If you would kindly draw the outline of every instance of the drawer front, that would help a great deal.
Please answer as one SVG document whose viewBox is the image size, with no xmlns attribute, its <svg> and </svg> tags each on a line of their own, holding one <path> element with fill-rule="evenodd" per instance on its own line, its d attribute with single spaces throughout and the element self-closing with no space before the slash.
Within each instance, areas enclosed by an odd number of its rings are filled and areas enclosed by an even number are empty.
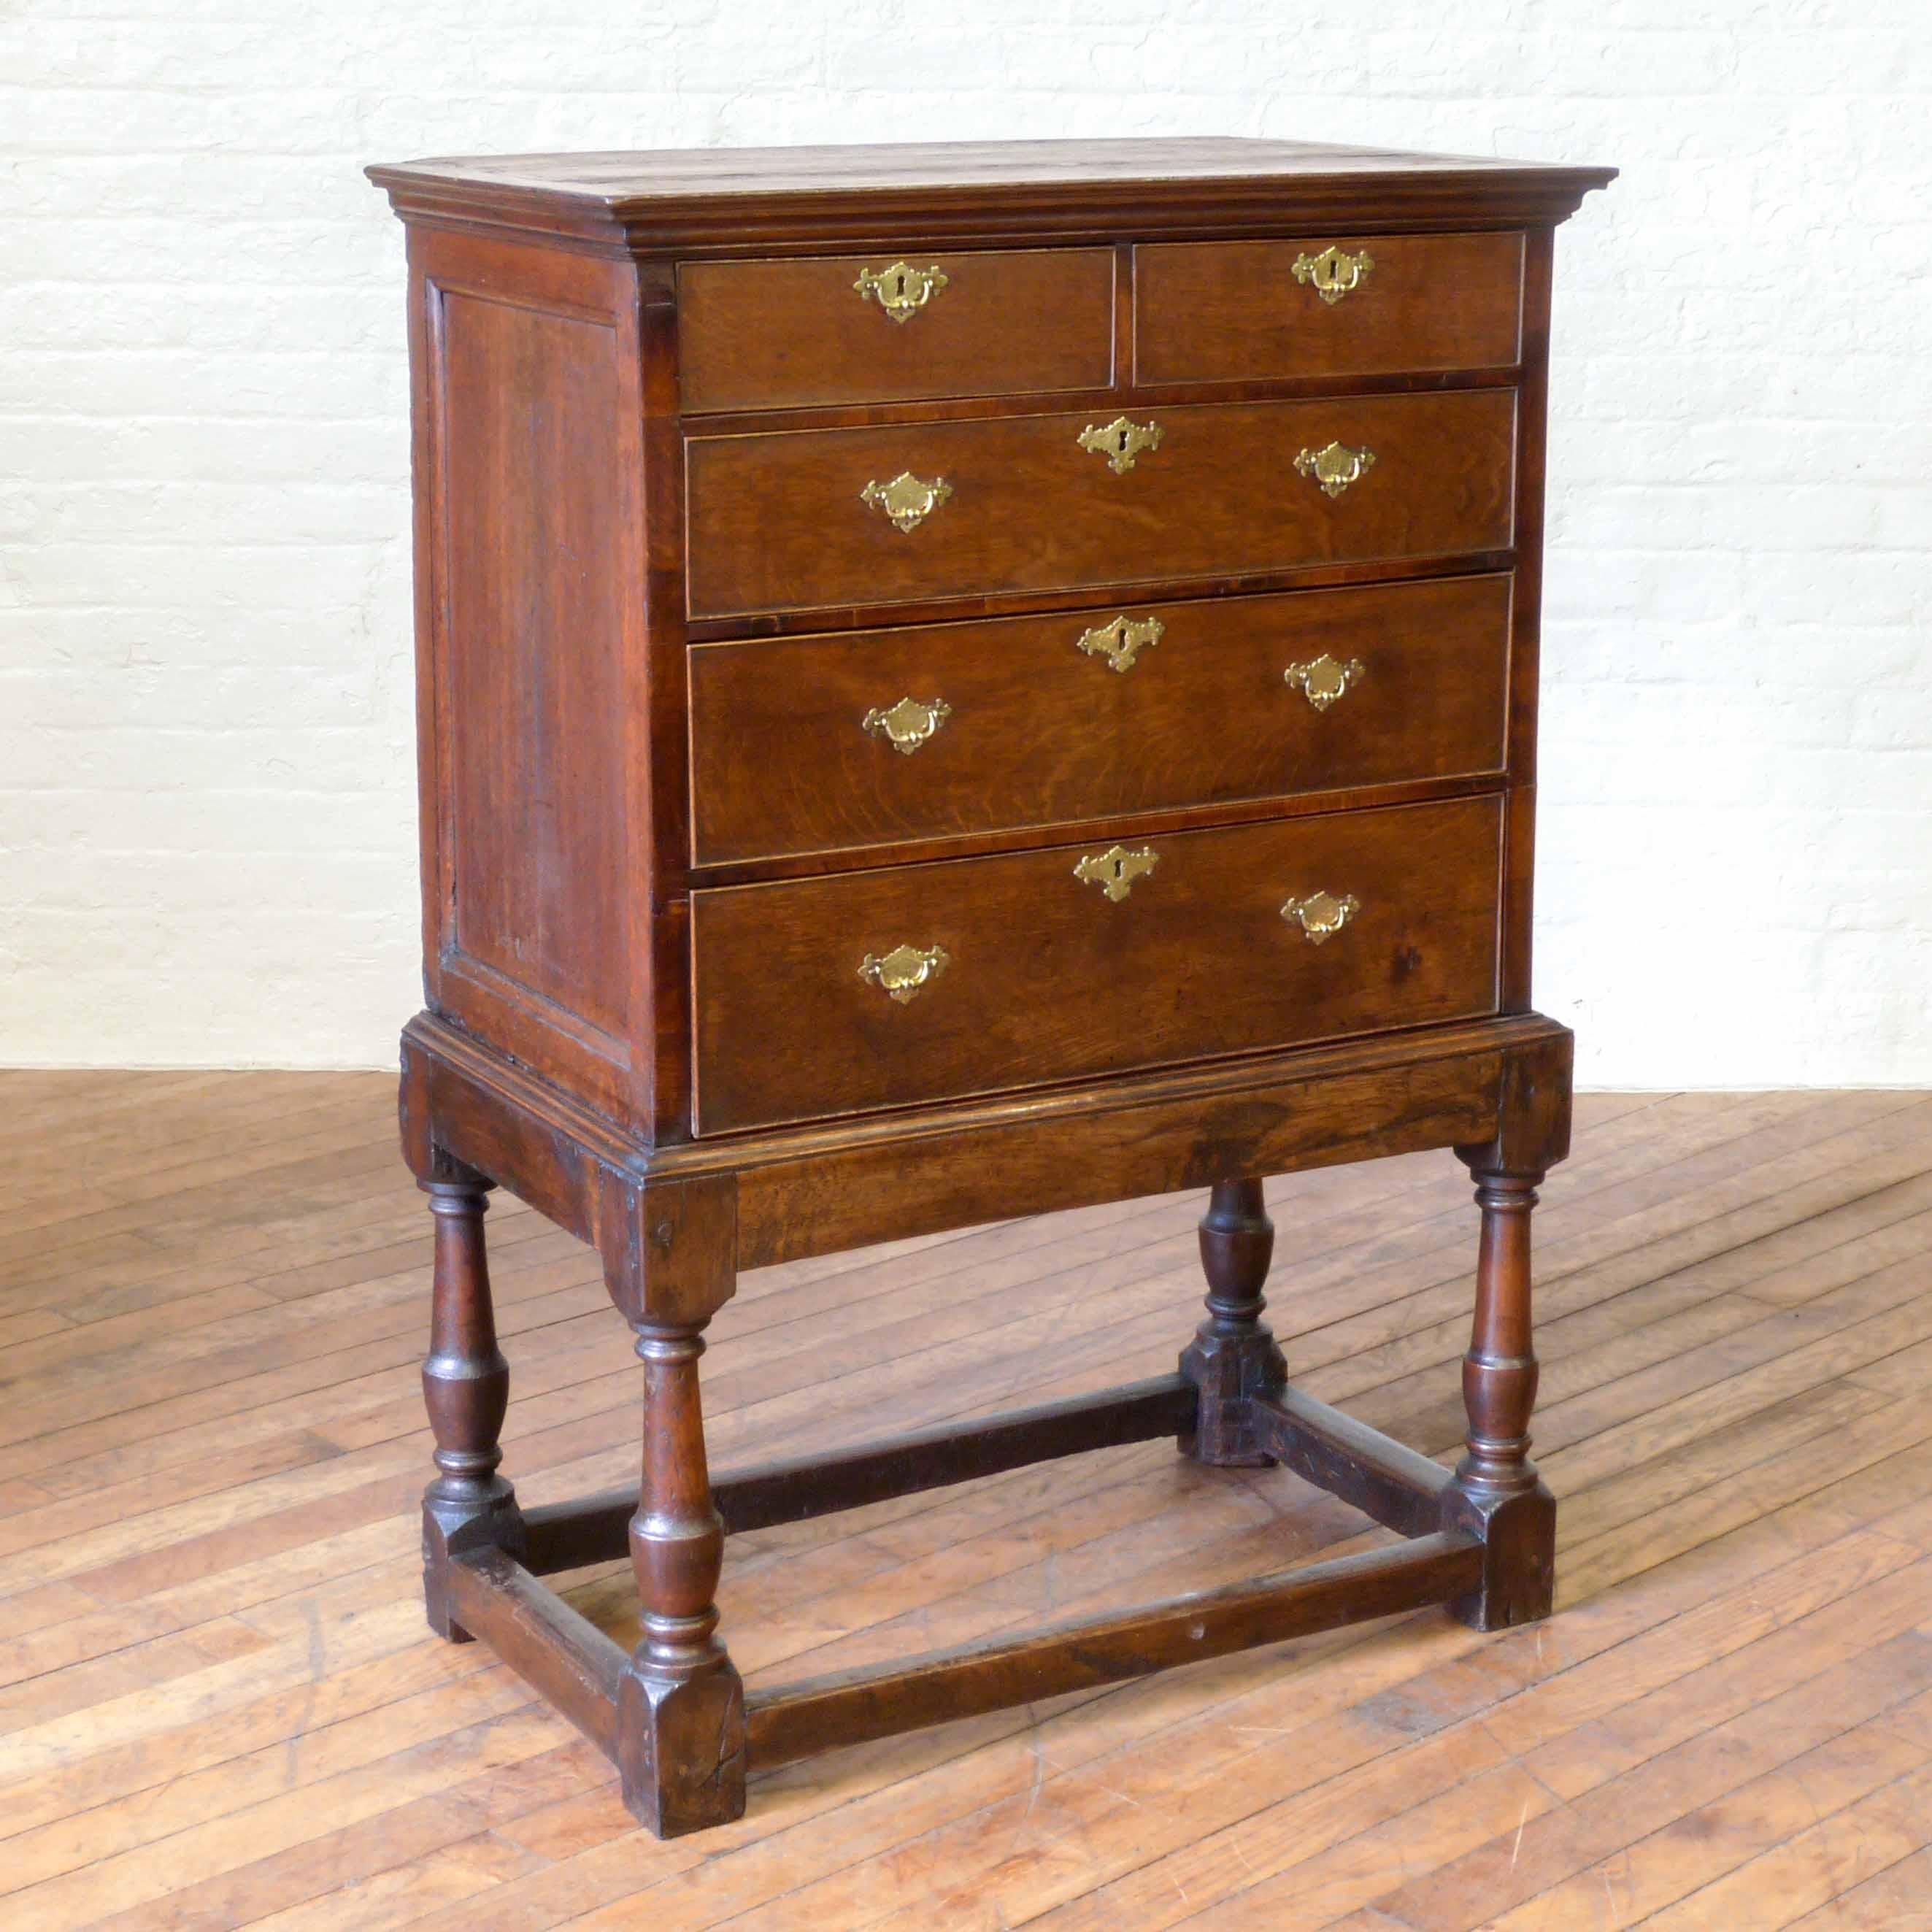
<svg viewBox="0 0 1932 1932">
<path fill-rule="evenodd" d="M 1137 380 L 1144 384 L 1510 367 L 1519 361 L 1523 258 L 1521 236 L 1506 233 L 1142 245 L 1136 255 L 1136 361 Z"/>
<path fill-rule="evenodd" d="M 694 647 L 691 655 L 694 854 L 698 864 L 737 862 L 1374 784 L 1493 772 L 1504 763 L 1511 579 L 1502 575 L 1127 607 L 1123 609 Z"/>
<path fill-rule="evenodd" d="M 682 400 L 688 412 L 761 409 L 1108 387 L 1113 376 L 1114 255 L 1106 249 L 956 254 L 914 250 L 906 255 L 683 264 L 677 277 Z"/>
<path fill-rule="evenodd" d="M 1486 391 L 1290 403 L 1189 406 L 1134 412 L 1119 430 L 1105 411 L 695 439 L 688 444 L 688 590 L 692 616 L 705 617 L 1197 578 L 1354 561 L 1463 554 L 1505 548 L 1511 539 L 1514 392 Z M 1119 440 L 1143 431 L 1158 443 L 1121 452 Z"/>
<path fill-rule="evenodd" d="M 713 1132 L 924 1102 L 1483 1014 L 1496 1010 L 1501 802 L 1488 797 L 1160 836 L 1109 848 L 1075 847 L 698 892 L 692 895 L 698 1131 Z"/>
</svg>

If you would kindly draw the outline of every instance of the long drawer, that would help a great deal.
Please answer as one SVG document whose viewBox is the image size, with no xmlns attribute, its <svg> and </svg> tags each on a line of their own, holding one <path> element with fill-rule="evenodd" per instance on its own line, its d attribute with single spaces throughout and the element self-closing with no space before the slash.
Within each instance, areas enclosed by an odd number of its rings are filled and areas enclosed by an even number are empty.
<svg viewBox="0 0 1932 1932">
<path fill-rule="evenodd" d="M 740 862 L 1383 783 L 1491 772 L 1504 764 L 1511 579 L 1496 574 L 1244 598 L 1192 600 L 1091 612 L 695 646 L 690 656 L 694 857 L 698 864 Z"/>
<path fill-rule="evenodd" d="M 1496 1010 L 1501 803 L 1494 796 L 1188 832 L 1100 848 L 1067 848 L 694 892 L 692 897 L 698 1131 L 714 1132 L 929 1101 L 1482 1014 Z"/>
<path fill-rule="evenodd" d="M 691 614 L 698 618 L 1230 576 L 1336 562 L 1462 554 L 1506 548 L 1512 537 L 1514 392 L 1486 390 L 1294 402 L 1193 405 L 1124 412 L 1049 413 L 868 428 L 692 438 L 688 444 L 688 585 Z"/>
</svg>

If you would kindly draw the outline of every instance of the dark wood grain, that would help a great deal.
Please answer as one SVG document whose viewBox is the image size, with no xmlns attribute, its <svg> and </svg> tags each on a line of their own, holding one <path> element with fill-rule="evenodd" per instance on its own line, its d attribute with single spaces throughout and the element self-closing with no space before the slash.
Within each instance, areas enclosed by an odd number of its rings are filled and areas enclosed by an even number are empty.
<svg viewBox="0 0 1932 1932">
<path fill-rule="evenodd" d="M 1343 587 L 1510 572 L 1518 560 L 1512 544 L 1448 555 L 1293 566 L 1172 580 L 1154 579 L 1126 585 L 925 596 L 686 620 L 683 633 L 692 642 L 708 643 L 901 627 L 914 623 L 1036 614 L 1094 612 L 1104 618 L 1126 600 L 1149 602 L 1267 594 L 1270 592 Z M 1110 419 L 1118 410 L 1109 406 L 1101 419 Z"/>
<path fill-rule="evenodd" d="M 1158 412 L 1162 441 L 1120 475 L 1078 438 L 1113 418 L 1100 412 L 922 424 L 907 428 L 692 440 L 688 446 L 690 609 L 694 617 L 1034 589 L 1122 585 L 1363 560 L 1454 555 L 1494 550 L 1510 542 L 1514 397 L 1509 392 L 1476 391 L 1432 395 L 1351 397 L 1320 402 L 1182 406 Z M 953 492 L 914 529 L 903 532 L 862 499 L 866 488 L 907 472 Z M 1337 442 L 1374 452 L 1375 467 L 1334 499 L 1294 468 L 1298 453 Z"/>
<path fill-rule="evenodd" d="M 425 994 L 403 1042 L 402 1140 L 440 1226 L 425 1390 L 440 1467 L 424 1512 L 426 1596 L 436 1628 L 482 1636 L 616 1759 L 626 1804 L 665 1837 L 736 1817 L 749 1754 L 772 1760 L 1443 1600 L 1486 1629 L 1547 1611 L 1552 1516 L 1526 1451 L 1534 1388 L 1527 1218 L 1535 1181 L 1568 1147 L 1570 1037 L 1529 1010 L 1529 920 L 1551 227 L 1610 172 L 1263 142 L 1177 140 L 537 158 L 373 169 L 410 224 Z M 727 1529 L 772 1526 L 1167 1432 L 1200 1461 L 1258 1469 L 1277 1460 L 1418 1540 L 1398 1549 L 763 1696 L 750 1714 L 716 1610 Z M 705 1330 L 746 1268 L 1010 1216 L 1199 1186 L 1208 1311 L 1174 1376 L 711 1479 L 698 1375 Z M 1263 1318 L 1269 1174 L 1451 1146 L 1477 1174 L 1483 1231 L 1466 1376 L 1468 1450 L 1454 1476 L 1293 1390 Z M 497 1472 L 508 1378 L 492 1316 L 482 1208 L 494 1184 L 594 1246 L 642 1362 L 643 1445 L 636 1489 L 524 1514 Z M 629 1549 L 641 1638 L 628 1660 L 532 1579 Z M 943 268 L 947 286 L 903 324 L 852 284 L 897 257 Z M 1373 253 L 1368 278 L 1334 304 L 1293 280 L 1296 256 L 1337 241 Z M 860 494 L 904 470 L 947 485 L 932 515 L 902 531 Z M 902 945 L 944 948 L 943 972 L 899 1003 L 860 964 Z M 938 734 L 905 756 L 866 722 L 905 698 L 944 706 Z M 1162 626 L 1130 668 L 1077 646 L 1117 616 Z M 1078 438 L 1119 416 L 1161 435 L 1118 471 Z M 1375 460 L 1331 496 L 1295 463 L 1333 440 Z M 1333 706 L 1315 708 L 1282 674 L 1322 657 L 1355 668 Z M 1349 895 L 1352 917 L 1316 944 L 1285 911 L 1310 893 Z M 1113 846 L 1146 868 L 1110 898 L 1094 868 Z"/>
<path fill-rule="evenodd" d="M 752 1697 L 749 1714 L 751 1752 L 762 1768 L 815 1751 L 1029 1702 L 1447 1600 L 1466 1590 L 1481 1570 L 1480 1545 L 1456 1534 L 1434 1534 L 1395 1545 L 1016 1639 L 992 1642 L 914 1659 L 897 1667 L 838 1673 Z"/>
<path fill-rule="evenodd" d="M 449 1566 L 452 1555 L 469 1546 L 515 1546 L 522 1536 L 512 1486 L 497 1473 L 502 1458 L 499 1438 L 508 1407 L 508 1366 L 497 1343 L 483 1228 L 488 1185 L 473 1173 L 423 1180 L 436 1228 L 430 1347 L 421 1372 L 424 1403 L 436 1444 L 434 1458 L 438 1473 L 424 1496 L 424 1584 L 428 1622 L 439 1634 L 454 1642 L 471 1637 L 450 1610 Z"/>
<path fill-rule="evenodd" d="M 630 1111 L 625 897 L 616 890 L 631 821 L 626 764 L 629 601 L 622 594 L 626 358 L 620 347 L 630 275 L 596 260 L 420 230 L 411 242 L 411 362 L 417 508 L 418 660 L 425 978 L 436 1004 L 616 1112 Z M 553 570 L 558 554 L 608 555 L 609 570 L 571 573 Z"/>
<path fill-rule="evenodd" d="M 1183 1452 L 1214 1467 L 1262 1467 L 1275 1460 L 1254 1427 L 1252 1396 L 1281 1388 L 1287 1375 L 1283 1356 L 1262 1316 L 1267 1305 L 1262 1292 L 1274 1252 L 1275 1229 L 1264 1207 L 1262 1183 L 1255 1178 L 1216 1183 L 1198 1231 L 1202 1266 L 1208 1279 L 1207 1314 L 1180 1358 L 1180 1372 L 1198 1391 L 1196 1425 L 1181 1441 Z"/>
<path fill-rule="evenodd" d="M 622 764 L 610 746 L 624 718 L 618 580 L 608 571 L 556 569 L 559 555 L 615 554 L 616 500 L 584 458 L 610 445 L 618 400 L 617 358 L 610 326 L 446 292 L 441 305 L 448 470 L 463 483 L 449 497 L 446 540 L 460 557 L 448 587 L 448 725 L 454 822 L 453 943 L 461 951 L 615 1039 L 625 1020 L 620 898 L 614 886 L 627 807 Z"/>
<path fill-rule="evenodd" d="M 998 1208 L 1007 1214 L 1036 1214 L 1209 1184 L 1233 1172 L 1280 1172 L 1469 1143 L 1496 1131 L 1514 1069 L 1570 1037 L 1556 1022 L 1532 1015 L 1474 1022 L 880 1114 L 651 1148 L 446 1023 L 419 1016 L 405 1032 L 406 1114 L 434 1114 L 453 1148 L 602 1253 L 608 1275 L 634 1264 L 640 1296 L 656 1271 L 656 1252 L 633 1231 L 665 1191 L 704 1178 L 734 1183 L 739 1266 L 749 1268 L 862 1246 L 886 1226 L 898 1236 L 928 1233 L 986 1219 L 987 1163 L 998 1165 Z"/>
<path fill-rule="evenodd" d="M 1066 1456 L 1186 1432 L 1194 1418 L 1197 1400 L 1193 1386 L 1179 1376 L 1168 1376 L 974 1421 L 902 1433 L 882 1442 L 726 1472 L 713 1481 L 711 1496 L 728 1535 L 796 1522 Z M 526 1567 L 538 1576 L 623 1556 L 638 1492 L 626 1486 L 572 1503 L 544 1506 L 524 1513 Z"/>
<path fill-rule="evenodd" d="M 1531 1007 L 1538 719 L 1540 694 L 1540 622 L 1547 434 L 1548 355 L 1554 238 L 1546 230 L 1526 238 L 1523 325 L 1526 364 L 1517 423 L 1516 524 L 1520 548 L 1516 601 L 1512 614 L 1508 764 L 1510 791 L 1505 824 L 1504 1002 L 1506 1010 L 1525 1011 Z"/>
<path fill-rule="evenodd" d="M 707 1133 L 1103 1073 L 1486 1012 L 1495 1006 L 1499 811 L 1493 798 L 1174 836 L 1147 843 L 1156 866 L 1117 902 L 1075 874 L 1081 847 L 697 893 L 693 909 L 699 1131 Z M 944 972 L 902 1004 L 861 976 L 862 961 L 904 946 L 944 951 Z M 1318 944 L 1282 914 L 1284 904 L 1317 892 L 1352 895 L 1360 908 L 1343 931 Z"/>
<path fill-rule="evenodd" d="M 636 380 L 635 410 L 627 422 L 639 434 L 628 502 L 636 504 L 632 521 L 620 549 L 627 595 L 626 791 L 634 803 L 623 900 L 629 924 L 625 941 L 633 1005 L 630 1021 L 634 1063 L 631 1112 L 653 1138 L 676 1138 L 687 1131 L 690 1106 L 688 944 L 684 856 L 688 849 L 688 706 L 683 659 L 686 513 L 680 447 L 675 279 L 669 265 L 646 262 L 637 269 L 634 336 L 627 337 L 626 380 Z"/>
<path fill-rule="evenodd" d="M 909 862 L 980 856 L 1072 842 L 1102 848 L 1202 829 L 1262 823 L 1281 823 L 1360 808 L 1434 802 L 1495 794 L 1498 788 L 1495 772 L 1460 776 L 1398 780 L 1267 797 L 1170 806 L 1026 826 L 962 831 L 888 845 L 818 848 L 804 853 L 692 866 L 688 880 L 693 889 L 754 884 L 788 878 L 811 879 Z"/>
<path fill-rule="evenodd" d="M 1100 818 L 1501 770 L 1504 758 L 1510 581 L 1491 576 L 1264 598 L 1132 604 L 1071 615 L 694 648 L 691 658 L 694 860 L 710 866 L 985 832 L 1011 832 Z M 909 754 L 862 728 L 868 713 L 908 696 L 950 706 L 938 731 Z M 1326 656 L 1363 668 L 1343 697 L 1319 710 L 1285 680 L 1287 667 Z M 1120 618 L 1162 627 L 1124 672 L 1077 646 L 1081 638 Z"/>
<path fill-rule="evenodd" d="M 1290 368 L 1250 378 L 1157 382 L 1130 381 L 1130 365 L 1124 362 L 1118 383 L 1066 392 L 1015 393 L 920 400 L 854 401 L 810 408 L 745 408 L 691 418 L 693 432 L 718 436 L 782 432 L 802 428 L 854 428 L 1106 410 L 1109 417 L 1128 404 L 1142 410 L 1213 402 L 1232 403 L 1312 400 L 1352 395 L 1448 393 L 1516 387 L 1521 366 L 1451 370 L 1399 370 L 1369 375 L 1303 374 Z M 1131 355 L 1131 330 L 1116 332 L 1116 357 Z"/>
<path fill-rule="evenodd" d="M 684 263 L 679 271 L 680 346 L 684 408 L 689 412 L 818 406 L 856 400 L 1018 394 L 1107 386 L 1113 377 L 1114 260 L 1110 250 L 970 252 L 923 248 L 911 238 L 889 259 L 940 269 L 948 280 L 910 319 L 898 322 L 854 286 L 860 274 L 889 266 L 884 254 L 775 261 Z"/>
<path fill-rule="evenodd" d="M 1441 1500 L 1444 1526 L 1480 1535 L 1486 1550 L 1482 1586 L 1456 1600 L 1456 1613 L 1477 1629 L 1494 1630 L 1540 1618 L 1550 1613 L 1554 1589 L 1555 1502 L 1529 1457 L 1529 1424 L 1538 1386 L 1538 1366 L 1532 1336 L 1530 1223 L 1540 1172 L 1509 1172 L 1486 1166 L 1477 1152 L 1473 1168 L 1481 1228 L 1472 1340 L 1463 1362 L 1462 1386 L 1468 1426 L 1466 1452 Z"/>
<path fill-rule="evenodd" d="M 644 1378 L 642 1478 L 627 1535 L 640 1607 L 641 1636 L 619 1684 L 617 1756 L 626 1803 L 659 1838 L 673 1837 L 736 1819 L 746 1807 L 744 1703 L 742 1681 L 716 1632 L 719 1617 L 715 1600 L 723 1558 L 724 1526 L 711 1498 L 697 1367 L 704 1346 L 702 1319 L 639 1323 L 635 1346 Z"/>
<path fill-rule="evenodd" d="M 1406 1535 L 1424 1534 L 1435 1525 L 1441 1516 L 1442 1494 L 1452 1481 L 1450 1471 L 1297 1388 L 1259 1392 L 1250 1399 L 1250 1423 L 1257 1440 L 1276 1460 L 1305 1479 L 1348 1502 L 1382 1525 Z"/>
<path fill-rule="evenodd" d="M 618 1752 L 617 1703 L 626 1654 L 601 1630 L 537 1581 L 532 1574 L 500 1550 L 484 1549 L 465 1555 L 451 1565 L 449 1588 L 452 1607 L 505 1662 L 614 1760 Z"/>
<path fill-rule="evenodd" d="M 566 237 L 614 251 L 682 250 L 718 256 L 778 248 L 822 254 L 830 241 L 898 244 L 904 238 L 1105 241 L 1117 236 L 1456 229 L 1561 221 L 1616 170 L 1267 140 L 1147 138 L 732 149 L 453 158 L 375 166 L 368 171 L 405 216 Z"/>
<path fill-rule="evenodd" d="M 1183 382 L 1255 378 L 1289 368 L 1305 376 L 1510 367 L 1519 359 L 1523 242 L 1520 235 L 1481 233 L 1425 237 L 1328 234 L 1268 242 L 1156 244 L 1136 252 L 1136 382 Z M 1296 260 L 1333 247 L 1370 256 L 1372 266 L 1357 286 L 1331 304 L 1292 273 Z"/>
</svg>

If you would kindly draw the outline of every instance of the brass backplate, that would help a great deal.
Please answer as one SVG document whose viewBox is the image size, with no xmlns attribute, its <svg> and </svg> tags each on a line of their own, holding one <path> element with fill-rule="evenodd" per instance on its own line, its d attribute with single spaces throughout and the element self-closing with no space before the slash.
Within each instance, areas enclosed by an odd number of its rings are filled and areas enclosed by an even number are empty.
<svg viewBox="0 0 1932 1932">
<path fill-rule="evenodd" d="M 1316 255 L 1299 253 L 1292 269 L 1297 283 L 1312 286 L 1324 303 L 1333 306 L 1358 286 L 1375 266 L 1366 250 L 1352 253 L 1331 245 Z"/>
<path fill-rule="evenodd" d="M 1082 448 L 1103 455 L 1114 474 L 1123 474 L 1133 468 L 1141 452 L 1158 450 L 1165 432 L 1157 421 L 1137 425 L 1123 416 L 1104 425 L 1088 425 L 1076 439 Z"/>
<path fill-rule="evenodd" d="M 1294 460 L 1294 466 L 1300 474 L 1315 481 L 1324 494 L 1332 499 L 1338 498 L 1373 466 L 1377 458 L 1370 448 L 1352 449 L 1337 441 L 1330 442 L 1317 451 L 1303 447 Z"/>
<path fill-rule="evenodd" d="M 886 739 L 896 752 L 910 757 L 933 736 L 951 712 L 951 707 L 942 700 L 920 700 L 907 695 L 886 710 L 876 707 L 869 710 L 862 721 L 862 730 Z"/>
<path fill-rule="evenodd" d="M 881 512 L 901 531 L 909 532 L 953 494 L 951 487 L 942 477 L 927 482 L 908 471 L 884 482 L 869 481 L 860 494 L 862 500 Z"/>
<path fill-rule="evenodd" d="M 1114 672 L 1122 674 L 1132 668 L 1140 652 L 1157 644 L 1164 633 L 1164 625 L 1158 617 L 1132 619 L 1122 614 L 1103 626 L 1088 628 L 1076 640 L 1076 647 L 1083 652 L 1102 658 Z"/>
<path fill-rule="evenodd" d="M 1325 652 L 1310 661 L 1288 664 L 1283 672 L 1285 682 L 1301 692 L 1310 705 L 1318 711 L 1325 711 L 1347 692 L 1353 684 L 1366 675 L 1366 666 L 1358 658 L 1340 662 Z"/>
<path fill-rule="evenodd" d="M 1136 880 L 1151 873 L 1159 862 L 1158 856 L 1149 848 L 1132 852 L 1117 844 L 1105 854 L 1084 856 L 1074 867 L 1075 877 L 1083 883 L 1099 884 L 1108 901 L 1119 902 L 1127 898 Z"/>
<path fill-rule="evenodd" d="M 865 955 L 859 969 L 860 977 L 884 991 L 895 1004 L 908 1004 L 922 988 L 943 973 L 950 962 L 950 956 L 941 946 L 921 949 L 903 944 L 884 956 Z"/>
<path fill-rule="evenodd" d="M 1323 890 L 1288 902 L 1281 908 L 1282 917 L 1299 927 L 1310 943 L 1319 946 L 1346 926 L 1360 910 L 1360 902 L 1351 895 L 1336 896 Z"/>
<path fill-rule="evenodd" d="M 920 311 L 934 296 L 948 286 L 949 278 L 934 265 L 922 268 L 900 260 L 878 271 L 863 270 L 853 286 L 863 298 L 875 299 L 888 317 L 895 322 L 904 323 Z"/>
</svg>

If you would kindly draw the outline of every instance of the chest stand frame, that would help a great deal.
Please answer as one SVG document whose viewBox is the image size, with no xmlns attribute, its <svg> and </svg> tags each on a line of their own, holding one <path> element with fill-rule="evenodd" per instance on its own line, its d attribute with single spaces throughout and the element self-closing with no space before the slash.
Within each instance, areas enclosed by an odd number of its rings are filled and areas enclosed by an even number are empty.
<svg viewBox="0 0 1932 1932">
<path fill-rule="evenodd" d="M 1534 1014 L 867 1122 L 652 1150 L 429 1015 L 404 1034 L 401 1115 L 405 1154 L 430 1200 L 436 1234 L 430 1347 L 422 1373 L 438 1467 L 424 1502 L 425 1598 L 430 1625 L 452 1642 L 480 1638 L 616 1762 L 626 1805 L 660 1837 L 728 1822 L 745 1810 L 746 1773 L 826 1750 L 1435 1604 L 1484 1630 L 1540 1618 L 1551 1608 L 1555 1503 L 1527 1455 L 1537 1371 L 1531 1338 L 1528 1224 L 1538 1181 L 1568 1150 L 1570 1035 Z M 697 1374 L 704 1328 L 748 1268 L 902 1235 L 1192 1186 L 1210 1190 L 1201 1233 L 1208 1312 L 1174 1374 L 1003 1415 L 710 1476 Z M 1166 1437 L 1204 1464 L 1287 1467 L 1402 1538 L 1391 1545 L 1029 1633 L 747 1693 L 717 1633 L 716 1588 L 728 1534 L 807 1519 L 1077 1453 Z M 1259 1176 L 1433 1148 L 1450 1148 L 1474 1174 L 1480 1219 L 1472 1342 L 1463 1363 L 1467 1450 L 1453 1472 L 1295 1389 L 1262 1314 L 1273 1241 Z M 498 1471 L 509 1374 L 495 1334 L 482 1230 L 488 1190 L 500 1184 L 600 1250 L 613 1300 L 634 1329 L 644 1388 L 638 1486 L 525 1511 Z M 538 1580 L 629 1554 L 638 1584 L 644 1636 L 629 1655 Z"/>
</svg>

